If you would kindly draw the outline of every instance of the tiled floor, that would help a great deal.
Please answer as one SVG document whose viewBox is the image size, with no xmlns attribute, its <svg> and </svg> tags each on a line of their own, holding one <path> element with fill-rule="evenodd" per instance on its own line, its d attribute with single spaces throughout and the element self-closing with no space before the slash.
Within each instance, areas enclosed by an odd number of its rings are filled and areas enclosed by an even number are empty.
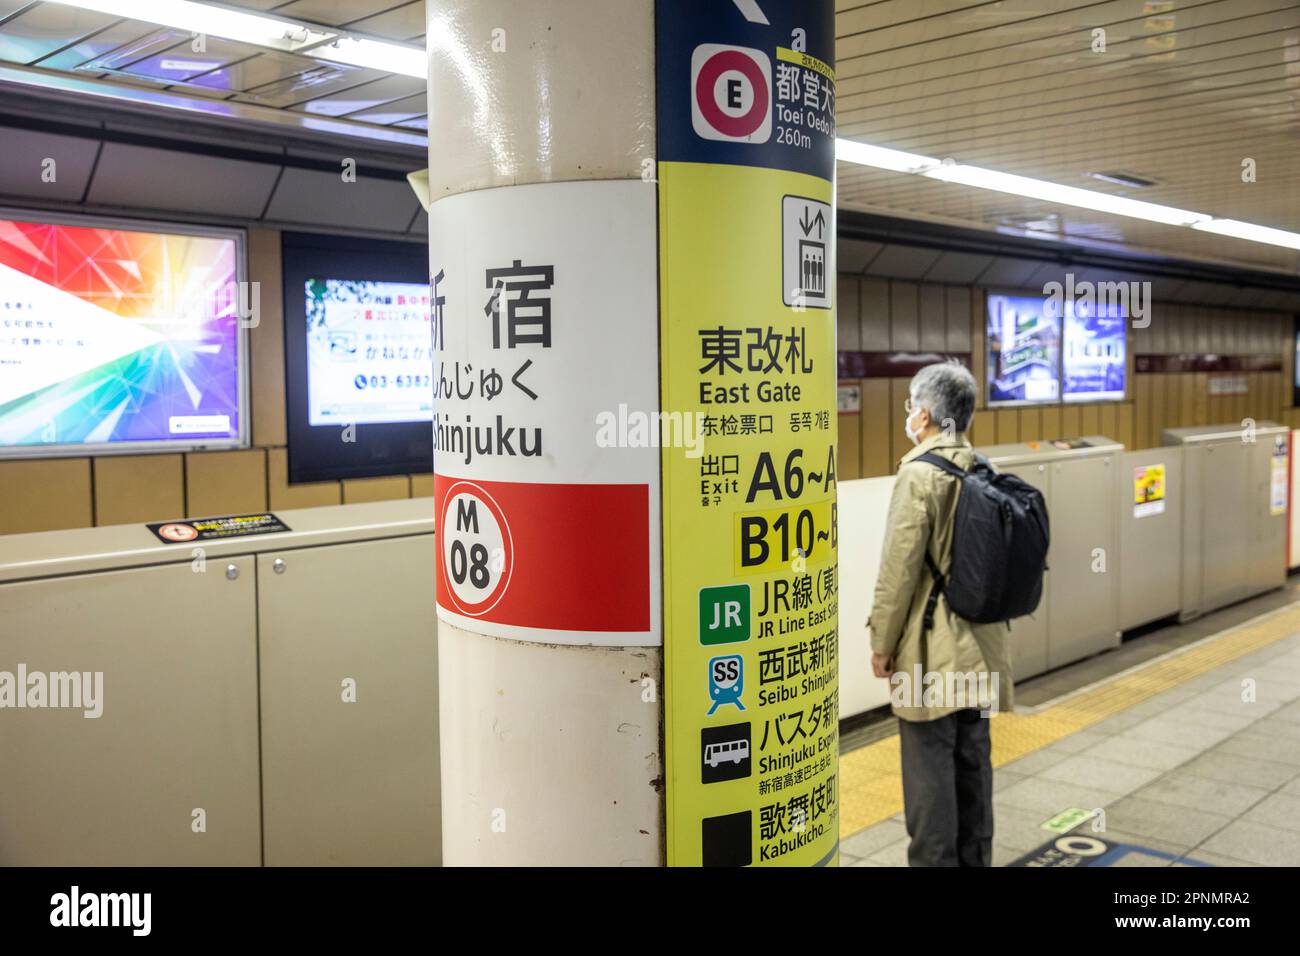
<svg viewBox="0 0 1300 956">
<path fill-rule="evenodd" d="M 1068 807 L 1102 811 L 1096 821 L 1085 822 L 1074 832 L 1169 853 L 1175 857 L 1219 866 L 1300 865 L 1300 634 L 1293 634 L 1201 675 L 995 770 L 995 865 L 1005 865 L 1055 837 L 1040 825 Z M 900 813 L 842 840 L 841 866 L 906 866 L 907 835 Z M 1168 866 L 1172 861 L 1144 855 L 1127 860 Z"/>
</svg>

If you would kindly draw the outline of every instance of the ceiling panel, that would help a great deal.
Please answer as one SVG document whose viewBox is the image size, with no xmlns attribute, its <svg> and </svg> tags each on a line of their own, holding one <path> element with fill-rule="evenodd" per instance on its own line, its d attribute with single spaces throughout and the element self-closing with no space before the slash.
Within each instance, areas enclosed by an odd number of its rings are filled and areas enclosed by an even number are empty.
<svg viewBox="0 0 1300 956">
<path fill-rule="evenodd" d="M 423 0 L 415 0 L 384 13 L 350 23 L 349 28 L 364 33 L 389 39 L 422 42 L 425 30 L 425 5 Z"/>
<path fill-rule="evenodd" d="M 348 119 L 384 125 L 409 122 L 427 114 L 428 106 L 428 96 L 422 89 L 419 93 L 375 108 L 349 114 Z"/>
<path fill-rule="evenodd" d="M 836 267 L 838 272 L 847 273 L 861 273 L 883 248 L 883 243 L 850 239 L 840 238 L 836 248 Z"/>
<path fill-rule="evenodd" d="M 105 145 L 86 200 L 92 204 L 210 214 L 257 219 L 265 206 L 279 173 L 278 166 L 110 142 Z"/>
<path fill-rule="evenodd" d="M 981 276 L 981 284 L 992 287 L 1024 287 L 1030 278 L 1042 266 L 1041 262 L 1033 260 L 1023 260 L 1006 257 L 997 257 Z"/>
<path fill-rule="evenodd" d="M 403 0 L 291 0 L 271 10 L 276 15 L 334 26 L 340 26 L 390 10 L 400 5 Z"/>
<path fill-rule="evenodd" d="M 405 232 L 419 206 L 409 185 L 405 181 L 359 179 L 355 182 L 343 182 L 340 174 L 298 169 L 285 169 L 265 217 L 277 221 L 343 227 L 352 227 Z"/>
<path fill-rule="evenodd" d="M 34 65 L 47 69 L 71 71 L 88 62 L 155 32 L 155 27 L 135 21 L 120 21 L 105 29 L 78 40 L 72 38 L 73 45 L 61 49 L 44 58 L 34 61 Z"/>
<path fill-rule="evenodd" d="M 416 94 L 425 95 L 425 84 L 418 79 L 402 76 L 383 76 L 378 79 L 350 87 L 346 90 L 317 97 L 297 105 L 293 109 L 319 115 L 338 116 L 362 112 Z M 428 108 L 421 108 L 418 113 L 426 112 Z"/>
<path fill-rule="evenodd" d="M 93 166 L 98 145 L 95 140 L 10 128 L 0 127 L 0 142 L 4 142 L 4 161 L 0 163 L 0 195 L 54 201 L 78 201 L 84 192 Z M 42 176 L 47 168 L 53 172 Z M 46 160 L 54 160 L 51 167 Z"/>
<path fill-rule="evenodd" d="M 88 34 L 111 25 L 117 18 L 103 14 L 50 4 L 39 4 L 0 24 L 0 59 L 26 64 L 45 56 Z"/>
<path fill-rule="evenodd" d="M 946 252 L 932 265 L 926 276 L 927 280 L 931 281 L 955 284 L 973 284 L 993 262 L 993 256 L 979 254 L 958 252 Z"/>
<path fill-rule="evenodd" d="M 871 262 L 866 270 L 868 274 L 903 279 L 920 279 L 942 253 L 936 249 L 887 244 Z"/>
</svg>

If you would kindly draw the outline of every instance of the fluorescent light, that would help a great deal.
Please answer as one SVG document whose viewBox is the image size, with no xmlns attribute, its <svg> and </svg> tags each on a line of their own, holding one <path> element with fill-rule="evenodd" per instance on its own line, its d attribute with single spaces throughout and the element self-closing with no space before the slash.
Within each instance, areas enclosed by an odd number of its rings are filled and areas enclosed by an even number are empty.
<svg viewBox="0 0 1300 956">
<path fill-rule="evenodd" d="M 427 75 L 427 58 L 422 48 L 367 38 L 354 38 L 328 29 L 191 0 L 49 0 L 55 3 L 114 16 L 153 23 L 196 34 L 202 34 L 340 63 L 424 79 Z"/>
<path fill-rule="evenodd" d="M 417 47 L 362 38 L 340 37 L 333 42 L 313 48 L 309 55 L 318 58 L 423 79 L 428 76 L 428 63 L 425 50 Z"/>
<path fill-rule="evenodd" d="M 971 165 L 961 164 L 837 137 L 836 158 L 841 161 L 899 172 L 921 175 L 938 180 L 1163 224 L 1193 228 L 1216 234 L 1300 250 L 1300 233 L 1229 219 L 1214 218 L 1210 215 L 1008 173 Z"/>
<path fill-rule="evenodd" d="M 1300 250 L 1300 233 L 1292 232 L 1231 219 L 1217 219 L 1195 224 L 1194 228 L 1207 232 Z"/>
<path fill-rule="evenodd" d="M 47 0 L 54 3 L 132 20 L 139 20 L 197 34 L 203 34 L 289 52 L 330 39 L 337 34 L 314 29 L 303 24 L 188 0 Z"/>
<path fill-rule="evenodd" d="M 940 160 L 930 157 L 887 148 L 838 137 L 836 141 L 836 158 L 842 161 L 900 172 L 914 173 L 922 171 L 926 168 L 939 165 Z"/>
<path fill-rule="evenodd" d="M 922 174 L 932 178 L 1060 204 L 1068 205 L 1170 225 L 1186 226 L 1210 220 L 1208 215 L 1095 191 L 963 164 L 944 164 L 925 170 Z"/>
</svg>

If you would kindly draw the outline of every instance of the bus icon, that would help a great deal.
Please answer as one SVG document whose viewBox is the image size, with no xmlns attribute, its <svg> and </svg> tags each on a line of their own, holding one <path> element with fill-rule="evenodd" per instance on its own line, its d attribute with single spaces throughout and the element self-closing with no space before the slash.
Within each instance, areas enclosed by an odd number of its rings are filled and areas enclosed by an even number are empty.
<svg viewBox="0 0 1300 956">
<path fill-rule="evenodd" d="M 701 729 L 701 780 L 706 784 L 749 777 L 751 773 L 751 724 L 747 722 L 715 727 L 705 727 Z"/>
<path fill-rule="evenodd" d="M 716 768 L 720 764 L 726 762 L 737 764 L 749 757 L 749 742 L 746 738 L 706 745 L 704 759 L 708 766 Z"/>
</svg>

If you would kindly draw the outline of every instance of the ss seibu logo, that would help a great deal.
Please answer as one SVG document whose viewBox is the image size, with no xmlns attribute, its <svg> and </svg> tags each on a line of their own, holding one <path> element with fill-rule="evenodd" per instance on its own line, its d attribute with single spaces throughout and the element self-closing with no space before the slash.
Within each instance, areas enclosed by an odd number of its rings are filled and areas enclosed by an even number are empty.
<svg viewBox="0 0 1300 956">
<path fill-rule="evenodd" d="M 717 44 L 701 44 L 694 50 L 691 63 L 691 94 L 693 127 L 698 136 L 711 140 L 759 144 L 768 142 L 772 131 L 772 81 L 770 60 L 764 52 L 755 49 Z"/>
</svg>

